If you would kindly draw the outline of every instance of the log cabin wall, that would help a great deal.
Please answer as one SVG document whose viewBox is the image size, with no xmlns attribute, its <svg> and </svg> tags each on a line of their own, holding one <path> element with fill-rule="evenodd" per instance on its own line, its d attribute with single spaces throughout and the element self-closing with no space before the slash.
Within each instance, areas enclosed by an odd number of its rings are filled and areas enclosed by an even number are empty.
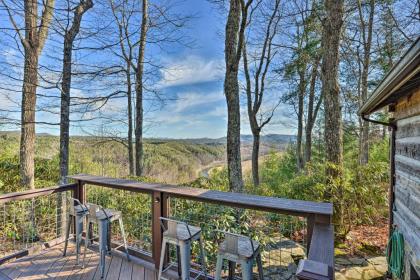
<svg viewBox="0 0 420 280">
<path fill-rule="evenodd" d="M 393 210 L 394 224 L 403 233 L 405 241 L 405 275 L 404 279 L 419 279 L 420 271 L 420 88 L 418 88 L 406 97 L 400 99 L 396 105 L 394 115 L 397 125 L 395 144 L 395 198 Z"/>
</svg>

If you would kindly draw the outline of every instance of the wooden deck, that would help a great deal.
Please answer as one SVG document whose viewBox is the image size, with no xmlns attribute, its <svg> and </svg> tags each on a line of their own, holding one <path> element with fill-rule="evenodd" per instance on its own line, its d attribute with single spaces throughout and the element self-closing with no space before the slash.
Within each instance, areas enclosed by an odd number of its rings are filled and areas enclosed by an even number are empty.
<svg viewBox="0 0 420 280">
<path fill-rule="evenodd" d="M 20 279 L 25 280 L 57 279 L 64 280 L 100 280 L 99 258 L 99 254 L 91 249 L 87 251 L 84 269 L 76 264 L 75 248 L 73 244 L 69 244 L 68 254 L 63 258 L 63 244 L 60 244 L 43 251 L 36 255 L 22 258 L 10 263 L 4 264 L 0 266 L 0 280 Z M 154 267 L 146 263 L 142 265 L 142 260 L 135 258 L 128 262 L 124 255 L 114 251 L 111 256 L 107 256 L 106 260 L 105 279 L 110 280 L 156 280 L 157 278 Z"/>
</svg>

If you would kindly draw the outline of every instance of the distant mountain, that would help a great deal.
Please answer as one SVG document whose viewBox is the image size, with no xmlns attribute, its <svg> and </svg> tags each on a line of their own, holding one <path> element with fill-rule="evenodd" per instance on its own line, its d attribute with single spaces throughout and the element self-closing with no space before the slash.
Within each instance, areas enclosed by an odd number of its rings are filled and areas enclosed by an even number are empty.
<svg viewBox="0 0 420 280">
<path fill-rule="evenodd" d="M 219 138 L 190 138 L 182 139 L 160 138 L 150 138 L 146 141 L 159 143 L 160 142 L 178 141 L 190 143 L 201 144 L 226 144 L 226 137 Z M 296 141 L 296 135 L 276 134 L 261 135 L 261 142 L 268 145 L 273 144 L 287 144 L 292 143 Z M 253 141 L 253 135 L 241 135 L 241 140 L 242 144 L 251 144 Z"/>
<path fill-rule="evenodd" d="M 17 136 L 19 136 L 21 132 L 19 130 L 5 131 L 1 131 L 0 129 L 0 135 Z M 54 135 L 47 133 L 36 133 L 36 136 L 54 136 Z"/>
<path fill-rule="evenodd" d="M 187 138 L 183 139 L 167 138 L 146 138 L 145 141 L 152 143 L 162 143 L 174 141 L 197 144 L 218 145 L 222 145 L 226 144 L 226 137 L 222 137 L 218 138 Z M 278 134 L 268 134 L 266 135 L 262 135 L 260 140 L 262 145 L 266 145 L 270 146 L 275 145 L 282 145 L 292 143 L 296 141 L 296 135 Z M 248 145 L 252 144 L 253 140 L 253 135 L 241 135 L 241 141 L 242 145 Z M 20 136 L 20 131 L 0 131 L 0 135 L 16 136 Z M 37 136 L 44 136 L 59 137 L 47 133 L 37 133 Z M 79 136 L 75 135 L 71 138 L 90 138 L 95 136 Z"/>
</svg>

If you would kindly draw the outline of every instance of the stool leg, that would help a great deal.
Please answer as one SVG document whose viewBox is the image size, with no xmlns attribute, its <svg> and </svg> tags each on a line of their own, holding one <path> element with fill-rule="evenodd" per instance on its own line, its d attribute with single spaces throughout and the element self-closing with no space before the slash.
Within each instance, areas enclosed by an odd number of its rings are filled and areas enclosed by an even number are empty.
<svg viewBox="0 0 420 280">
<path fill-rule="evenodd" d="M 258 269 L 259 275 L 259 279 L 262 280 L 264 279 L 263 272 L 263 268 L 261 256 L 261 253 L 259 252 L 256 258 Z"/>
<path fill-rule="evenodd" d="M 176 245 L 176 251 L 177 257 L 176 255 L 177 261 L 177 268 L 178 278 L 181 278 L 181 263 L 180 250 L 179 245 Z"/>
<path fill-rule="evenodd" d="M 84 254 L 82 264 L 82 268 L 86 267 L 85 266 L 85 262 L 87 249 L 87 245 L 89 238 L 89 234 L 87 229 L 86 227 L 86 234 L 84 242 Z M 86 218 L 83 219 L 86 220 Z M 84 230 L 84 225 L 83 228 Z M 86 226 L 87 227 L 87 223 Z M 83 230 L 82 231 L 83 233 Z"/>
<path fill-rule="evenodd" d="M 107 251 L 108 255 L 111 255 L 111 250 L 112 246 L 111 241 L 112 228 L 112 224 L 110 221 L 108 224 L 107 241 Z"/>
<path fill-rule="evenodd" d="M 180 241 L 179 244 L 180 248 L 181 262 L 181 270 L 182 280 L 189 280 L 190 278 L 190 270 L 191 250 L 191 245 L 190 241 Z"/>
<path fill-rule="evenodd" d="M 123 223 L 123 222 L 122 218 L 119 218 L 119 223 L 121 234 L 123 238 L 124 247 L 126 252 L 127 258 L 129 260 L 130 260 L 130 256 L 128 250 L 128 246 L 127 242 L 124 228 Z"/>
<path fill-rule="evenodd" d="M 89 218 L 88 219 L 88 223 L 87 221 L 88 226 L 88 230 L 89 234 L 90 237 L 88 241 L 89 241 L 89 245 L 93 245 L 93 224 Z"/>
<path fill-rule="evenodd" d="M 106 252 L 105 250 L 101 250 L 100 253 L 100 265 L 101 275 L 101 279 L 105 278 L 104 277 L 105 269 L 105 258 Z"/>
<path fill-rule="evenodd" d="M 206 262 L 206 257 L 204 247 L 204 243 L 202 237 L 202 235 L 199 239 L 200 247 L 200 255 L 202 270 L 203 274 L 204 272 L 205 279 L 207 279 Z"/>
<path fill-rule="evenodd" d="M 223 258 L 221 254 L 218 254 L 217 257 L 216 272 L 215 276 L 215 280 L 220 280 L 221 278 L 221 274 L 223 266 Z"/>
<path fill-rule="evenodd" d="M 160 280 L 162 275 L 163 269 L 164 260 L 166 251 L 166 246 L 167 244 L 166 239 L 163 239 L 162 244 L 160 260 L 159 269 L 158 280 Z"/>
<path fill-rule="evenodd" d="M 103 220 L 101 220 L 98 225 L 99 229 L 99 242 L 100 260 L 101 278 L 105 277 L 104 276 L 105 270 L 105 256 L 107 253 L 107 246 L 108 226 L 108 222 Z"/>
<path fill-rule="evenodd" d="M 67 225 L 66 227 L 66 231 L 65 242 L 63 256 L 66 256 L 67 249 L 70 232 L 70 229 L 72 221 L 72 216 L 69 216 L 68 219 Z"/>
<path fill-rule="evenodd" d="M 228 263 L 228 278 L 229 280 L 233 280 L 234 279 L 236 264 L 236 262 L 229 260 Z"/>
<path fill-rule="evenodd" d="M 241 266 L 242 274 L 242 279 L 245 280 L 252 280 L 252 269 L 253 263 L 252 259 L 248 259 L 250 260 L 245 260 L 240 262 Z"/>
<path fill-rule="evenodd" d="M 81 237 L 83 230 L 83 219 L 84 217 L 80 215 L 76 215 L 75 220 L 76 218 L 76 255 L 77 265 L 79 265 L 80 261 L 79 255 L 80 255 Z"/>
</svg>

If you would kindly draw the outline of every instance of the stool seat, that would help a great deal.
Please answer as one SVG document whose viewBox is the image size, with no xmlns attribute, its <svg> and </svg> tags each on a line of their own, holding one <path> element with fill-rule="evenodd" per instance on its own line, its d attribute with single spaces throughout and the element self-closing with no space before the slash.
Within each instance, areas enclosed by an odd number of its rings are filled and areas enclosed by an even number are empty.
<svg viewBox="0 0 420 280">
<path fill-rule="evenodd" d="M 224 234 L 224 241 L 219 244 L 219 248 L 217 258 L 215 280 L 220 280 L 223 267 L 223 261 L 227 260 L 233 264 L 239 263 L 241 267 L 243 280 L 249 280 L 253 279 L 253 264 L 255 259 L 258 267 L 259 277 L 260 280 L 264 280 L 262 262 L 260 250 L 260 244 L 257 240 L 253 240 L 249 237 L 243 235 L 222 231 L 218 231 Z"/>
<path fill-rule="evenodd" d="M 203 241 L 200 227 L 191 226 L 184 222 L 179 221 L 162 217 L 160 219 L 163 232 L 163 236 L 160 260 L 158 278 L 158 280 L 163 279 L 162 274 L 173 266 L 170 265 L 164 269 L 163 267 L 167 248 L 170 244 L 177 246 L 177 250 L 178 272 L 181 280 L 190 280 L 191 246 L 192 242 L 199 242 L 201 266 L 201 270 L 194 279 L 201 279 L 202 275 L 207 280 L 207 274 L 205 260 L 204 242 Z"/>
<path fill-rule="evenodd" d="M 219 245 L 219 253 L 224 254 L 228 254 L 236 256 L 238 259 L 245 258 L 253 258 L 255 254 L 259 251 L 259 247 L 260 245 L 258 241 L 252 240 L 246 237 L 240 237 L 237 241 L 237 252 L 233 252 L 229 250 L 228 242 L 229 241 L 225 240 Z"/>
<path fill-rule="evenodd" d="M 171 234 L 170 231 L 166 230 L 163 234 L 163 236 L 169 238 L 167 239 L 172 239 L 180 241 L 195 240 L 198 238 L 201 232 L 201 228 L 189 225 L 183 224 L 178 224 L 180 223 L 176 224 L 176 235 Z"/>
<path fill-rule="evenodd" d="M 96 212 L 96 219 L 100 220 L 107 219 L 111 222 L 115 221 L 122 217 L 122 215 L 121 211 L 119 211 L 112 209 L 104 209 L 104 212 L 100 211 Z"/>
</svg>

